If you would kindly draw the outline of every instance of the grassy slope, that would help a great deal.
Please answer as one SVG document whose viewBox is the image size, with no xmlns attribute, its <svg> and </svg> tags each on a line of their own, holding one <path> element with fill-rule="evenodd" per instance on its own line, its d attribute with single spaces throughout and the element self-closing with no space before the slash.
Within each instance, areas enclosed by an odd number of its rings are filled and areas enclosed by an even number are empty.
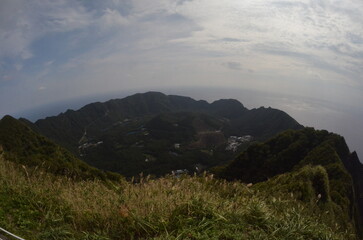
<svg viewBox="0 0 363 240">
<path fill-rule="evenodd" d="M 138 184 L 122 181 L 118 183 L 109 183 L 96 180 L 90 181 L 74 181 L 66 177 L 52 175 L 35 168 L 29 168 L 5 160 L 3 155 L 0 155 L 0 226 L 29 240 L 54 239 L 164 239 L 331 239 L 356 239 L 351 226 L 335 221 L 337 219 L 333 211 L 329 211 L 331 199 L 326 195 L 318 199 L 316 189 L 323 194 L 328 191 L 320 186 L 329 186 L 326 170 L 320 167 L 306 167 L 299 172 L 281 175 L 264 183 L 258 184 L 249 188 L 241 183 L 216 180 L 211 176 L 174 178 L 168 177 L 155 180 L 144 178 Z M 287 184 L 292 179 L 303 180 L 302 185 L 298 187 Z M 307 198 L 301 199 L 300 194 L 311 191 Z"/>
</svg>

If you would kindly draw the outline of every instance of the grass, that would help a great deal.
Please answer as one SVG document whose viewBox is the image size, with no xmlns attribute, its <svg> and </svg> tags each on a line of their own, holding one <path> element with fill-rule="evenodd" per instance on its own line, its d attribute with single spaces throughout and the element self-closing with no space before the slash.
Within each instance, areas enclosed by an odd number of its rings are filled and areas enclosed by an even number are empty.
<svg viewBox="0 0 363 240">
<path fill-rule="evenodd" d="M 290 192 L 284 186 L 280 192 L 278 185 L 271 185 L 274 195 L 264 190 L 264 186 L 256 185 L 249 187 L 245 184 L 214 179 L 212 175 L 175 177 L 171 176 L 155 179 L 141 176 L 137 183 L 120 180 L 119 182 L 106 182 L 98 180 L 78 181 L 65 177 L 52 175 L 36 168 L 29 168 L 7 161 L 0 156 L 0 226 L 28 240 L 56 239 L 79 240 L 138 239 L 216 239 L 220 240 L 241 239 L 355 239 L 354 231 L 332 221 L 322 222 L 321 217 L 335 218 L 326 212 L 326 205 L 331 201 L 329 197 L 320 202 L 299 200 L 296 193 Z M 321 174 L 326 182 L 322 168 L 312 168 L 312 177 Z M 309 176 L 305 169 L 295 176 Z M 319 183 L 312 184 L 313 190 L 320 187 Z M 270 184 L 278 183 L 274 178 Z M 280 175 L 280 182 L 284 176 Z"/>
</svg>

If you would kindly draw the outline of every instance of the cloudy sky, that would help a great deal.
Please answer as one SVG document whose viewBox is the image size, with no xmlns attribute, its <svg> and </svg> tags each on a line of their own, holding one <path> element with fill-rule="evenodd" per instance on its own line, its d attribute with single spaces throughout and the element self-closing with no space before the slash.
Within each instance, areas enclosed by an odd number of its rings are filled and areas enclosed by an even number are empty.
<svg viewBox="0 0 363 240">
<path fill-rule="evenodd" d="M 363 0 L 299 0 L 289 1 L 267 0 L 104 0 L 0 0 L 0 115 L 15 113 L 46 104 L 82 96 L 128 90 L 191 87 L 221 87 L 290 95 L 285 104 L 292 104 L 302 97 L 334 105 L 335 103 L 353 109 L 359 109 L 363 99 Z"/>
</svg>

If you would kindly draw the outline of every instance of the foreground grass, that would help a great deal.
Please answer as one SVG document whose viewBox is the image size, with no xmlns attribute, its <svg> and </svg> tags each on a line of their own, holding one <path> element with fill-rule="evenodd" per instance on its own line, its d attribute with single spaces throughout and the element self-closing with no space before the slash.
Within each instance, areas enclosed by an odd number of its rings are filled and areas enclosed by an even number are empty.
<svg viewBox="0 0 363 240">
<path fill-rule="evenodd" d="M 83 240 L 130 239 L 292 239 L 355 239 L 354 234 L 348 228 L 344 228 L 333 221 L 323 222 L 320 217 L 329 215 L 324 208 L 325 204 L 314 201 L 301 201 L 296 199 L 293 194 L 288 194 L 285 188 L 280 195 L 275 185 L 273 194 L 262 191 L 265 186 L 248 187 L 244 184 L 213 179 L 211 175 L 196 177 L 168 177 L 157 179 L 142 178 L 138 184 L 127 182 L 75 181 L 66 177 L 57 177 L 43 172 L 36 168 L 30 169 L 7 161 L 0 157 L 0 226 L 27 239 L 79 239 Z"/>
</svg>

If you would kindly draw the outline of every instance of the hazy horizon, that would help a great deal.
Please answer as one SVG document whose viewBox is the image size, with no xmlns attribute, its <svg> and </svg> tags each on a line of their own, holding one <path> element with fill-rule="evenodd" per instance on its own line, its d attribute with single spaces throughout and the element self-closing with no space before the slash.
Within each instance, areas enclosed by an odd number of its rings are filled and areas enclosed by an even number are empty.
<svg viewBox="0 0 363 240">
<path fill-rule="evenodd" d="M 195 87 L 193 88 L 161 89 L 148 89 L 118 92 L 101 95 L 96 95 L 73 99 L 43 106 L 12 114 L 15 118 L 23 117 L 34 122 L 34 121 L 63 113 L 68 109 L 77 110 L 86 105 L 95 102 L 104 102 L 112 99 L 123 98 L 137 93 L 141 93 L 149 91 L 158 91 L 168 95 L 180 95 L 190 97 L 196 100 L 205 100 L 211 102 L 221 99 L 230 98 L 236 99 L 249 109 L 264 107 L 272 107 L 284 111 L 304 126 L 313 127 L 317 129 L 324 129 L 342 135 L 346 140 L 351 151 L 356 151 L 358 154 L 363 153 L 363 147 L 361 143 L 363 134 L 363 129 L 360 128 L 360 121 L 363 117 L 363 112 L 358 109 L 351 109 L 343 105 L 338 105 L 331 102 L 323 101 L 316 99 L 285 95 L 250 90 L 223 88 L 201 88 Z"/>
</svg>

